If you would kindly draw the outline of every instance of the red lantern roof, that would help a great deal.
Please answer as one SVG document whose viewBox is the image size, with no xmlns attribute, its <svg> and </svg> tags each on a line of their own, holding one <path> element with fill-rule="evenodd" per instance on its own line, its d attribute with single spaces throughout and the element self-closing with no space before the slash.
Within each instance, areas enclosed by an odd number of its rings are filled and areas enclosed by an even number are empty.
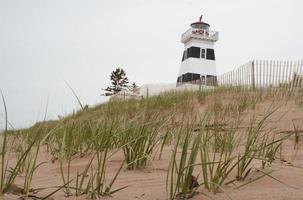
<svg viewBox="0 0 303 200">
<path fill-rule="evenodd" d="M 202 19 L 203 15 L 202 14 L 199 18 L 199 21 L 193 22 L 191 25 L 191 26 L 199 24 L 204 24 L 202 25 L 211 26 L 207 23 L 202 21 Z"/>
</svg>

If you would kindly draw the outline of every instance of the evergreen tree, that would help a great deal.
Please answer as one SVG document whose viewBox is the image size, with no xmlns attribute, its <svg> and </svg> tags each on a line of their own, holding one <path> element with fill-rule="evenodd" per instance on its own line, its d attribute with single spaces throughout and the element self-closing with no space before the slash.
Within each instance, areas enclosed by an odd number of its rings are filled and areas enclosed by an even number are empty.
<svg viewBox="0 0 303 200">
<path fill-rule="evenodd" d="M 105 96 L 110 96 L 116 94 L 122 90 L 123 89 L 127 89 L 128 87 L 127 85 L 129 82 L 125 72 L 122 68 L 117 68 L 117 69 L 111 72 L 111 77 L 110 75 L 111 82 L 111 86 L 110 86 L 103 90 L 107 91 L 105 92 Z"/>
<path fill-rule="evenodd" d="M 128 88 L 130 91 L 130 93 L 131 91 L 134 95 L 139 94 L 140 90 L 140 88 L 134 81 Z"/>
</svg>

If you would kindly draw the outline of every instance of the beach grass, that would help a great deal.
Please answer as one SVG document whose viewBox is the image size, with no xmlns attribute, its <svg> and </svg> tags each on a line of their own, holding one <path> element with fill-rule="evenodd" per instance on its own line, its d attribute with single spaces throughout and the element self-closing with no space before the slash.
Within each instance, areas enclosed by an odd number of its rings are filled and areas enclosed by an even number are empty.
<svg viewBox="0 0 303 200">
<path fill-rule="evenodd" d="M 254 168 L 252 163 L 259 162 L 262 170 L 269 168 L 282 147 L 285 140 L 292 136 L 295 138 L 294 149 L 299 149 L 301 136 L 298 125 L 294 124 L 294 133 L 285 137 L 275 134 L 275 129 L 270 127 L 270 118 L 279 108 L 282 104 L 286 104 L 293 98 L 296 105 L 301 106 L 300 98 L 302 91 L 290 92 L 283 88 L 249 90 L 239 87 L 220 87 L 209 90 L 199 91 L 168 92 L 160 95 L 138 100 L 132 99 L 121 101 L 113 101 L 90 108 L 84 108 L 74 90 L 69 86 L 81 106 L 81 110 L 62 119 L 39 122 L 27 129 L 19 130 L 8 130 L 8 114 L 4 94 L 2 98 L 5 112 L 5 128 L 2 134 L 1 161 L 0 194 L 7 193 L 15 182 L 16 177 L 22 177 L 23 182 L 21 196 L 30 196 L 33 179 L 38 168 L 43 168 L 47 163 L 38 161 L 39 153 L 44 149 L 51 158 L 51 162 L 59 165 L 62 185 L 58 186 L 67 196 L 78 196 L 85 195 L 92 199 L 113 195 L 123 189 L 127 189 L 128 185 L 117 188 L 114 185 L 123 169 L 132 170 L 141 170 L 153 164 L 155 158 L 162 159 L 162 153 L 165 148 L 171 148 L 169 165 L 167 170 L 166 185 L 167 194 L 169 199 L 184 199 L 192 197 L 203 188 L 207 191 L 215 193 L 224 192 L 224 187 L 232 183 L 246 180 Z M 107 173 L 108 162 L 110 158 L 119 152 L 123 154 L 124 159 L 114 175 L 109 177 Z M 76 174 L 71 172 L 71 167 L 75 161 L 84 157 L 90 157 L 84 169 L 78 169 Z M 257 109 L 259 104 L 267 101 L 271 102 L 261 114 Z"/>
</svg>

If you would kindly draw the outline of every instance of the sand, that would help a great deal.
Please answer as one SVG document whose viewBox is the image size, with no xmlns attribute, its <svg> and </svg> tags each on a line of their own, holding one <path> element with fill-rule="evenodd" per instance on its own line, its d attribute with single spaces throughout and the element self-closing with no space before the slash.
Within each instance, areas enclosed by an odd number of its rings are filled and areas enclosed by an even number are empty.
<svg viewBox="0 0 303 200">
<path fill-rule="evenodd" d="M 198 193 L 192 200 L 207 199 L 229 199 L 229 197 L 235 200 L 240 200 L 244 199 L 251 200 L 270 200 L 303 199 L 303 144 L 296 153 L 294 149 L 294 139 L 290 138 L 283 144 L 283 161 L 277 158 L 267 170 L 273 170 L 272 175 L 275 179 L 266 176 L 256 181 L 238 189 L 235 188 L 263 174 L 257 170 L 258 165 L 253 164 L 253 169 L 248 178 L 244 181 L 238 181 L 233 185 L 223 186 L 224 192 L 214 194 L 207 191 L 202 187 L 198 189 Z M 172 147 L 168 146 L 164 150 L 161 161 L 155 158 L 146 169 L 138 170 L 131 170 L 123 169 L 114 185 L 114 189 L 125 186 L 130 186 L 125 189 L 114 194 L 113 197 L 107 197 L 103 199 L 126 200 L 138 199 L 151 200 L 163 200 L 167 199 L 166 184 L 166 175 Z M 36 194 L 38 196 L 42 196 L 55 189 L 49 187 L 62 185 L 62 181 L 60 175 L 59 162 L 52 163 L 50 155 L 44 149 L 39 155 L 39 162 L 47 161 L 47 163 L 38 168 L 33 180 L 32 188 L 49 188 Z M 303 129 L 303 108 L 288 104 L 281 107 L 271 118 L 272 126 L 275 127 L 275 133 L 280 134 L 288 134 L 287 131 L 293 130 L 293 121 Z M 118 152 L 109 160 L 107 170 L 107 178 L 113 177 L 115 172 L 119 169 L 120 165 L 124 158 L 122 152 Z M 78 170 L 82 170 L 89 160 L 89 156 L 78 158 L 72 161 L 71 177 L 75 177 Z M 66 197 L 61 190 L 52 197 L 55 199 L 87 199 L 85 195 L 76 198 L 75 196 Z M 18 197 L 10 194 L 4 196 L 4 199 L 15 199 Z M 269 105 L 265 103 L 258 106 L 259 110 Z M 22 185 L 22 177 L 16 180 L 17 184 Z"/>
</svg>

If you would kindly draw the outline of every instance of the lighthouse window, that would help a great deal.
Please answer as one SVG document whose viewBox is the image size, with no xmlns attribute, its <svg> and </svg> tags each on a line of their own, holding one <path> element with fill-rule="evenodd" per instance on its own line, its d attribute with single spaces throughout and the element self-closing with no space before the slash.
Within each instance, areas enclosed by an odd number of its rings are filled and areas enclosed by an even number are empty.
<svg viewBox="0 0 303 200">
<path fill-rule="evenodd" d="M 181 82 L 187 82 L 191 81 L 200 80 L 200 74 L 192 73 L 185 73 L 187 74 L 183 74 L 181 78 Z"/>
<path fill-rule="evenodd" d="M 200 48 L 198 47 L 191 47 L 187 49 L 187 58 L 191 57 L 196 58 L 200 58 Z"/>
<path fill-rule="evenodd" d="M 215 58 L 214 49 L 207 49 L 206 56 L 207 59 L 210 60 L 215 60 Z"/>
<path fill-rule="evenodd" d="M 206 54 L 206 49 L 201 49 L 201 58 L 204 58 L 205 60 Z"/>
<path fill-rule="evenodd" d="M 187 54 L 188 55 L 187 51 L 186 49 L 183 53 L 182 61 L 186 60 L 188 58 Z"/>
</svg>

